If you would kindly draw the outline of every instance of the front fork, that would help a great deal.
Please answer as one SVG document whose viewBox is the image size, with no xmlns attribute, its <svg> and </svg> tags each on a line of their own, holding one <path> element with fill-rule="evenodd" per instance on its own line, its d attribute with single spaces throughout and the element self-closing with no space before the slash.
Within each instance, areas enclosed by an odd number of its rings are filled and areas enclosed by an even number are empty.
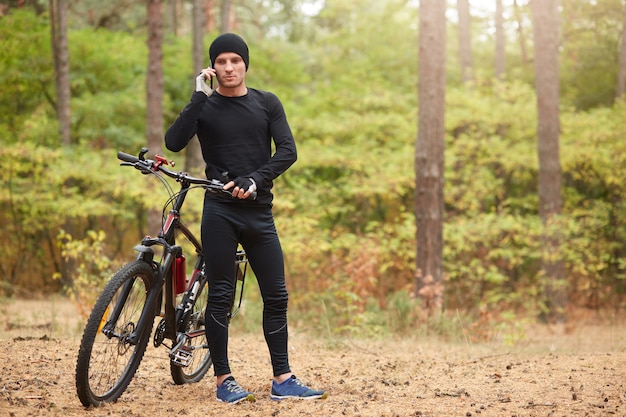
<svg viewBox="0 0 626 417">
<path fill-rule="evenodd" d="M 153 262 L 154 252 L 149 246 L 144 245 L 140 245 L 135 248 L 139 253 L 137 259 L 145 262 L 151 265 L 154 272 L 154 280 L 148 292 L 146 302 L 139 318 L 134 328 L 129 334 L 125 336 L 125 342 L 133 345 L 137 344 L 146 327 L 153 321 L 155 315 L 160 315 L 160 311 L 163 291 L 162 290 L 164 280 L 171 277 L 171 267 L 174 259 L 182 253 L 182 248 L 178 246 L 171 246 L 166 255 L 163 264 L 159 266 Z M 114 308 L 107 324 L 103 329 L 103 333 L 108 337 L 120 336 L 114 334 L 113 330 L 122 310 L 135 282 L 135 277 L 126 282 L 123 287 L 121 295 Z M 166 282 L 166 287 L 173 285 L 169 278 Z M 171 311 L 172 316 L 175 311 Z"/>
</svg>

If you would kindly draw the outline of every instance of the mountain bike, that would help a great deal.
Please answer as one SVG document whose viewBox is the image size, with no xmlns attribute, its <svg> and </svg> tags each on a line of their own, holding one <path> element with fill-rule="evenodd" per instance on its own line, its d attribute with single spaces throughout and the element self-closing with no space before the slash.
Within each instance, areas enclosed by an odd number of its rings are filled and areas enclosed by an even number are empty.
<svg viewBox="0 0 626 417">
<path fill-rule="evenodd" d="M 154 176 L 165 186 L 169 196 L 163 207 L 161 229 L 156 237 L 147 236 L 134 248 L 137 253 L 136 258 L 119 269 L 111 278 L 99 296 L 86 323 L 79 350 L 76 368 L 76 388 L 79 399 L 86 408 L 116 401 L 126 390 L 143 358 L 153 330 L 155 318 L 160 317 L 152 338 L 154 348 L 165 347 L 169 358 L 171 378 L 178 385 L 200 381 L 210 369 L 212 363 L 205 332 L 205 312 L 208 288 L 201 243 L 181 220 L 181 211 L 188 191 L 198 188 L 217 195 L 232 198 L 231 192 L 223 189 L 223 182 L 192 177 L 186 173 L 170 170 L 167 166 L 174 166 L 173 162 L 157 155 L 153 160 L 144 158 L 149 149 L 143 147 L 137 156 L 118 152 L 121 165 L 133 167 L 142 173 Z M 235 276 L 239 283 L 233 291 L 230 318 L 234 317 L 241 306 L 248 262 L 245 251 L 239 249 L 236 255 Z M 188 280 L 186 271 L 187 257 L 193 259 L 193 272 Z M 175 192 L 166 176 L 180 183 L 180 189 Z M 185 244 L 176 244 L 181 239 Z M 187 248 L 196 253 L 190 254 Z"/>
</svg>

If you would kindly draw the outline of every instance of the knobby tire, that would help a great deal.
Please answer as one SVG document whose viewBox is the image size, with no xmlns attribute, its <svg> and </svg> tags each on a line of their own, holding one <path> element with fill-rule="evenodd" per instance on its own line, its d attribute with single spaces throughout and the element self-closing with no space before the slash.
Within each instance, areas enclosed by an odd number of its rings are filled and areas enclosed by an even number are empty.
<svg viewBox="0 0 626 417">
<path fill-rule="evenodd" d="M 154 273 L 150 264 L 140 260 L 136 260 L 123 266 L 110 280 L 96 302 L 85 327 L 79 350 L 76 368 L 76 388 L 79 399 L 85 407 L 98 406 L 103 403 L 116 401 L 128 387 L 144 355 L 152 328 L 154 315 L 142 332 L 135 345 L 128 342 L 124 337 L 134 331 L 146 301 L 148 293 L 154 280 Z M 114 336 L 108 337 L 103 333 L 112 312 L 118 302 L 123 302 L 122 310 L 114 328 Z M 129 296 L 122 300 L 120 296 L 126 283 L 133 282 Z"/>
</svg>

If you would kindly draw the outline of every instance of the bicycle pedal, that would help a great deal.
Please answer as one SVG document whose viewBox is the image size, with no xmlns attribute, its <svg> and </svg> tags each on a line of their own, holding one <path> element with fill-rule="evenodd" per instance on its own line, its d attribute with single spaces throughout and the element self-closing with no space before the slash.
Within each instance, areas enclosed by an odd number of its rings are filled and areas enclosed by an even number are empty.
<svg viewBox="0 0 626 417">
<path fill-rule="evenodd" d="M 171 362 L 176 365 L 182 367 L 188 367 L 193 357 L 193 352 L 184 347 L 179 349 L 178 349 L 170 354 Z"/>
</svg>

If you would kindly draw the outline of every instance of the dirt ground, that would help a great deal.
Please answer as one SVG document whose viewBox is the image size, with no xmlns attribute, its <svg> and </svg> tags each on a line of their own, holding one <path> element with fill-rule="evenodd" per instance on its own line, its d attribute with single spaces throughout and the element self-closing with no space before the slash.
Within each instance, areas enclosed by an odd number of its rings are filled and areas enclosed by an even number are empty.
<svg viewBox="0 0 626 417">
<path fill-rule="evenodd" d="M 409 338 L 388 340 L 346 339 L 324 340 L 293 330 L 290 341 L 292 367 L 300 379 L 316 388 L 326 388 L 330 395 L 324 400 L 275 402 L 269 399 L 270 375 L 269 357 L 261 334 L 232 334 L 230 347 L 232 367 L 239 382 L 257 395 L 257 402 L 232 405 L 217 403 L 211 377 L 192 385 L 176 386 L 172 383 L 165 350 L 150 347 L 131 385 L 118 401 L 93 410 L 82 407 L 75 393 L 74 369 L 82 326 L 72 305 L 61 300 L 19 302 L 20 316 L 13 314 L 17 306 L 15 301 L 4 301 L 0 309 L 0 416 L 82 416 L 93 417 L 116 416 L 228 416 L 247 417 L 336 416 L 415 417 L 430 416 L 626 416 L 626 324 L 623 319 L 614 319 L 612 324 L 596 325 L 583 321 L 567 332 L 541 327 L 528 330 L 526 341 L 513 347 L 494 342 L 481 344 L 468 342 L 446 343 L 432 339 Z"/>
</svg>

